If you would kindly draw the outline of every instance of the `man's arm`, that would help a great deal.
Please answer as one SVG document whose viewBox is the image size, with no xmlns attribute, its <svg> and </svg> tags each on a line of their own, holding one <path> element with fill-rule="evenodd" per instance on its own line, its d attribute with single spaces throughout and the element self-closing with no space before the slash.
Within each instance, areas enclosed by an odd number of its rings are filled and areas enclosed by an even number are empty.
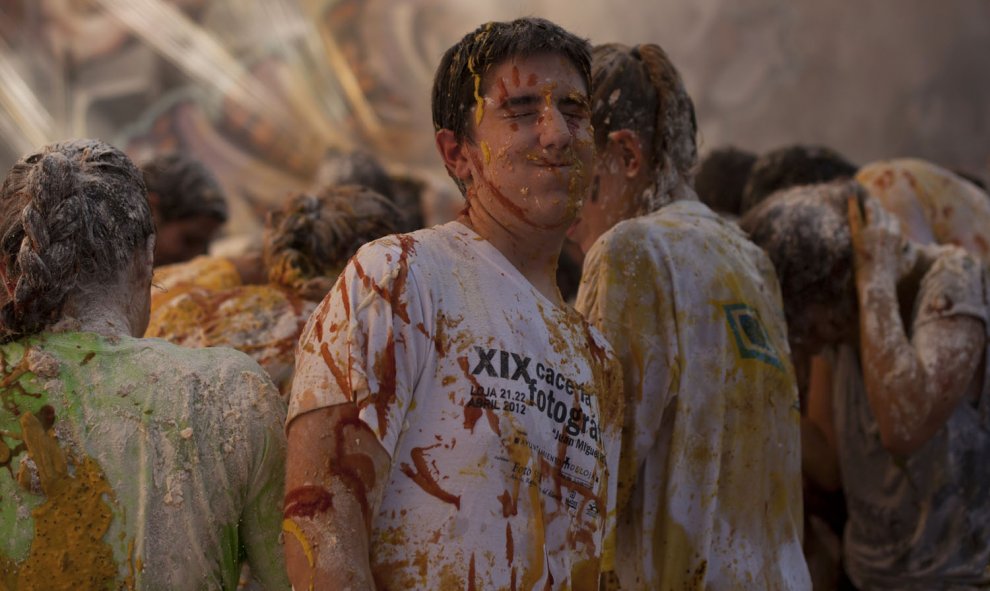
<svg viewBox="0 0 990 591">
<path fill-rule="evenodd" d="M 827 491 L 837 491 L 841 485 L 832 411 L 832 373 L 834 369 L 823 355 L 812 356 L 808 389 L 808 406 L 807 415 L 801 417 L 802 472 L 809 477 L 819 486 Z"/>
<path fill-rule="evenodd" d="M 871 409 L 877 421 L 884 447 L 896 455 L 908 455 L 920 448 L 944 425 L 965 393 L 980 364 L 985 345 L 984 326 L 980 320 L 966 316 L 952 316 L 934 319 L 919 326 L 909 341 L 900 314 L 896 285 L 900 238 L 897 232 L 884 222 L 884 214 L 875 200 L 868 200 L 864 224 L 855 198 L 849 201 L 850 224 L 853 238 L 860 317 L 860 351 L 865 385 Z"/>
<path fill-rule="evenodd" d="M 344 403 L 307 412 L 293 419 L 288 426 L 288 453 L 283 527 L 286 562 L 290 580 L 296 590 L 362 590 L 375 589 L 369 562 L 371 522 L 384 488 L 391 460 L 373 432 L 358 416 L 358 407 L 353 403 Z"/>
</svg>

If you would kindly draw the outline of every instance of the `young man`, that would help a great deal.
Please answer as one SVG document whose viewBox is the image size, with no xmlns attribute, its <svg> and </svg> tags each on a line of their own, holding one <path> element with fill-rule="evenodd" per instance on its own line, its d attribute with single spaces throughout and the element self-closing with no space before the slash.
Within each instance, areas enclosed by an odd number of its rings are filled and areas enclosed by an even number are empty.
<svg viewBox="0 0 990 591">
<path fill-rule="evenodd" d="M 625 417 L 619 479 L 616 573 L 622 589 L 810 589 L 810 582 L 801 547 L 801 511 L 799 409 L 776 278 L 769 259 L 738 230 L 695 198 L 690 177 L 697 158 L 693 105 L 674 66 L 657 45 L 595 47 L 593 58 L 593 120 L 599 157 L 596 173 L 597 192 L 586 202 L 572 235 L 588 253 L 576 307 L 607 335 L 622 363 L 625 389 Z"/>
<path fill-rule="evenodd" d="M 587 43 L 547 21 L 532 18 L 484 25 L 447 51 L 438 69 L 432 96 L 437 147 L 450 173 L 466 197 L 467 206 L 456 222 L 375 242 L 360 250 L 314 315 L 302 337 L 291 394 L 288 433 L 290 443 L 285 506 L 286 556 L 295 588 L 462 589 L 598 589 L 600 573 L 611 568 L 605 547 L 614 493 L 620 415 L 619 369 L 604 340 L 562 301 L 555 285 L 554 268 L 567 230 L 587 190 L 593 149 L 588 102 L 591 57 Z"/>
<path fill-rule="evenodd" d="M 919 245 L 903 238 L 893 217 L 855 181 L 800 187 L 773 195 L 739 222 L 768 253 L 779 273 L 791 341 L 813 353 L 824 352 L 813 366 L 808 413 L 836 454 L 849 513 L 843 544 L 844 565 L 854 585 L 863 589 L 973 589 L 990 587 L 990 378 L 987 374 L 987 275 L 979 260 L 956 246 Z"/>
</svg>

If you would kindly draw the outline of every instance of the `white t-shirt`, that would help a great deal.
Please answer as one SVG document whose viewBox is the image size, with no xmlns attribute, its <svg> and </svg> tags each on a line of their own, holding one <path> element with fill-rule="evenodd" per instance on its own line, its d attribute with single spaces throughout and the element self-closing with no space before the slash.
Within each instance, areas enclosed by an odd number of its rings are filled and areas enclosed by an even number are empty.
<svg viewBox="0 0 990 591">
<path fill-rule="evenodd" d="M 618 365 L 604 341 L 573 309 L 556 307 L 542 296 L 492 245 L 461 224 L 455 222 L 406 235 L 391 236 L 364 246 L 348 265 L 329 295 L 314 313 L 299 345 L 288 420 L 304 412 L 353 400 L 359 404 L 361 417 L 376 434 L 393 461 L 383 499 L 373 521 L 371 564 L 379 589 L 541 589 L 545 588 L 598 589 L 599 572 L 610 567 L 604 548 L 614 496 L 621 397 Z"/>
<path fill-rule="evenodd" d="M 843 547 L 846 568 L 853 582 L 865 589 L 903 589 L 918 590 L 986 588 L 990 583 L 990 385 L 990 345 L 985 354 L 984 373 L 974 378 L 982 380 L 982 388 L 975 400 L 968 397 L 960 401 L 942 428 L 929 441 L 908 457 L 896 458 L 884 448 L 865 388 L 857 350 L 845 345 L 836 351 L 832 399 L 841 472 L 849 517 L 845 530 Z M 988 322 L 985 271 L 976 259 L 956 247 L 931 247 L 940 254 L 921 282 L 911 321 L 911 335 L 924 324 L 938 319 L 965 316 Z"/>
<path fill-rule="evenodd" d="M 576 307 L 606 334 L 623 366 L 626 405 L 619 481 L 616 567 L 622 589 L 810 589 L 810 579 L 801 548 L 802 503 L 800 479 L 800 413 L 777 280 L 769 258 L 731 223 L 723 220 L 699 201 L 675 202 L 654 213 L 620 223 L 597 241 L 587 255 Z"/>
</svg>

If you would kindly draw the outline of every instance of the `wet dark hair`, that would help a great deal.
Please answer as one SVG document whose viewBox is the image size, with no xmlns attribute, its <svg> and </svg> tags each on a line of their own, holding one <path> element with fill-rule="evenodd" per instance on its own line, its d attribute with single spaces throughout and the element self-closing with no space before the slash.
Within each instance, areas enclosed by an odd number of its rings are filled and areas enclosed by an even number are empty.
<svg viewBox="0 0 990 591">
<path fill-rule="evenodd" d="M 832 305 L 848 300 L 855 289 L 851 232 L 848 221 L 848 198 L 855 197 L 862 204 L 867 197 L 866 190 L 856 181 L 836 181 L 826 184 L 804 185 L 777 192 L 746 213 L 739 223 L 740 227 L 749 234 L 751 240 L 766 251 L 774 265 L 780 284 L 789 327 L 800 326 L 803 309 L 810 304 L 817 303 Z"/>
<path fill-rule="evenodd" d="M 743 194 L 740 212 L 741 215 L 775 192 L 795 186 L 827 182 L 835 180 L 852 178 L 859 168 L 834 150 L 823 146 L 792 145 L 771 151 L 759 157 L 753 166 Z"/>
<path fill-rule="evenodd" d="M 60 319 L 66 299 L 73 293 L 92 285 L 113 283 L 133 261 L 136 249 L 145 245 L 154 228 L 141 172 L 120 150 L 98 140 L 72 140 L 49 145 L 17 162 L 9 172 L 0 190 L 0 273 L 5 294 L 0 312 L 0 343 L 42 331 Z"/>
<path fill-rule="evenodd" d="M 316 176 L 316 186 L 345 185 L 361 185 L 367 187 L 390 200 L 394 200 L 394 187 L 390 177 L 377 158 L 368 152 L 359 150 L 347 152 L 331 147 L 325 154 Z"/>
<path fill-rule="evenodd" d="M 573 64 L 590 91 L 591 85 L 591 48 L 589 43 L 546 19 L 527 17 L 508 22 L 488 22 L 467 35 L 444 53 L 436 71 L 432 91 L 432 116 L 435 130 L 449 129 L 458 141 L 472 138 L 470 119 L 473 106 L 477 104 L 476 95 L 483 95 L 487 88 L 486 74 L 507 59 L 545 54 L 563 55 Z M 464 185 L 455 178 L 459 188 L 464 192 Z"/>
<path fill-rule="evenodd" d="M 697 159 L 697 126 L 694 106 L 678 71 L 662 48 L 654 44 L 643 44 L 631 47 L 620 44 L 597 45 L 593 50 L 592 95 L 592 120 L 596 146 L 602 149 L 606 144 L 608 135 L 615 130 L 628 129 L 635 131 L 644 142 L 644 149 L 656 172 L 656 197 L 662 197 L 677 184 L 678 179 L 690 182 Z M 662 203 L 645 204 L 648 210 L 657 209 Z"/>
<path fill-rule="evenodd" d="M 315 193 L 299 193 L 288 198 L 280 208 L 269 213 L 265 223 L 263 258 L 270 282 L 292 288 L 298 287 L 307 280 L 339 272 L 354 253 L 366 242 L 400 231 L 402 222 L 401 214 L 391 200 L 365 187 L 359 185 L 329 186 Z"/>
<path fill-rule="evenodd" d="M 714 210 L 734 215 L 739 215 L 743 192 L 753 166 L 757 158 L 754 153 L 728 146 L 712 150 L 700 163 L 695 178 L 695 188 L 700 200 Z"/>
<path fill-rule="evenodd" d="M 223 190 L 214 175 L 199 161 L 182 154 L 174 153 L 157 156 L 142 164 L 141 169 L 148 192 L 152 192 L 158 195 L 159 202 L 155 212 L 160 221 L 165 222 L 173 221 L 201 215 L 211 216 L 224 223 L 228 217 L 228 207 Z"/>
</svg>

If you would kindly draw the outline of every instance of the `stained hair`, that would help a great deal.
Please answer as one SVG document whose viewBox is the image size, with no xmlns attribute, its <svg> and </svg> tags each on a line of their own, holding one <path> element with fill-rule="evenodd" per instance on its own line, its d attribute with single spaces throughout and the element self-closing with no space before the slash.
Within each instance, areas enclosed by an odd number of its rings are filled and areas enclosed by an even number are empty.
<svg viewBox="0 0 990 591">
<path fill-rule="evenodd" d="M 596 146 L 600 149 L 606 145 L 608 136 L 613 131 L 627 129 L 635 131 L 644 142 L 644 150 L 656 173 L 654 195 L 644 195 L 644 199 L 652 202 L 641 204 L 646 211 L 653 211 L 663 204 L 662 198 L 681 181 L 690 183 L 698 157 L 696 140 L 697 126 L 694 106 L 678 71 L 662 48 L 654 44 L 643 44 L 632 47 L 620 44 L 605 44 L 594 47 L 592 66 L 592 120 Z"/>
<path fill-rule="evenodd" d="M 776 149 L 761 155 L 753 165 L 750 175 L 743 193 L 740 213 L 744 213 L 775 192 L 795 186 L 827 182 L 855 177 L 858 167 L 833 149 L 823 146 L 792 145 Z"/>
<path fill-rule="evenodd" d="M 739 215 L 743 192 L 753 166 L 757 158 L 754 153 L 728 146 L 713 150 L 701 160 L 694 181 L 696 191 L 700 200 L 714 210 L 734 215 Z"/>
<path fill-rule="evenodd" d="M 432 116 L 435 130 L 446 129 L 452 131 L 457 141 L 472 140 L 471 109 L 476 103 L 476 93 L 481 96 L 487 89 L 486 74 L 507 59 L 545 54 L 563 55 L 574 65 L 589 91 L 591 87 L 591 47 L 588 41 L 580 38 L 549 21 L 541 18 L 527 17 L 508 22 L 488 22 L 467 35 L 444 53 L 436 71 L 432 91 Z M 463 194 L 465 189 L 462 182 L 454 178 Z"/>
<path fill-rule="evenodd" d="M 776 193 L 746 213 L 739 223 L 740 227 L 749 234 L 752 241 L 764 249 L 773 263 L 780 283 L 788 325 L 797 326 L 803 308 L 812 303 L 834 304 L 846 300 L 855 291 L 851 232 L 848 220 L 848 199 L 853 196 L 862 204 L 867 197 L 866 190 L 856 181 L 836 181 L 825 184 L 796 186 Z"/>
<path fill-rule="evenodd" d="M 200 161 L 180 153 L 171 153 L 157 156 L 143 163 L 141 169 L 148 192 L 154 192 L 158 197 L 158 204 L 156 214 L 161 222 L 168 222 L 203 215 L 210 216 L 224 223 L 228 218 L 228 207 L 225 194 L 216 178 Z"/>
<path fill-rule="evenodd" d="M 68 296 L 94 285 L 113 283 L 133 261 L 136 248 L 145 246 L 154 229 L 141 172 L 121 151 L 101 141 L 83 139 L 51 144 L 19 160 L 8 173 L 0 190 L 0 273 L 4 294 L 0 315 L 0 342 L 6 342 L 41 331 L 59 320 Z"/>
<path fill-rule="evenodd" d="M 270 282 L 290 288 L 297 288 L 307 280 L 338 272 L 362 245 L 375 239 L 401 231 L 402 215 L 391 201 L 378 193 L 360 185 L 328 186 L 317 192 L 298 193 L 286 200 L 282 207 L 269 213 L 266 219 L 263 256 Z"/>
</svg>

